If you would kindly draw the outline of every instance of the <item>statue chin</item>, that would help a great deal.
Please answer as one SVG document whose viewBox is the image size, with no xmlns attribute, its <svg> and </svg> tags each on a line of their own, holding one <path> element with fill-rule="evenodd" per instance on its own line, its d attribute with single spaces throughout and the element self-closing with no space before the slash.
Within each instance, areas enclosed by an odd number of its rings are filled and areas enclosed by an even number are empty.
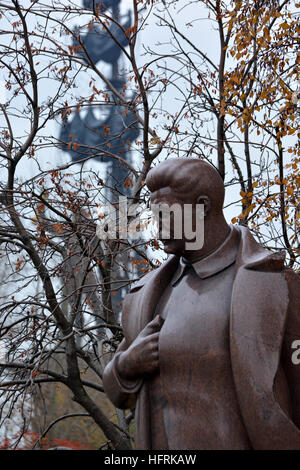
<svg viewBox="0 0 300 470">
<path fill-rule="evenodd" d="M 162 242 L 164 246 L 163 249 L 166 253 L 171 254 L 181 255 L 183 251 L 181 240 L 164 240 Z"/>
</svg>

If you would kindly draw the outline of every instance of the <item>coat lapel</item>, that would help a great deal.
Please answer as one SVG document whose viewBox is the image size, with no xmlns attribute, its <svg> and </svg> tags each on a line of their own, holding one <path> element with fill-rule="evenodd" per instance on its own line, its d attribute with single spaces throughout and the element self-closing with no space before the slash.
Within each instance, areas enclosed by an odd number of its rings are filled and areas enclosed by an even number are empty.
<svg viewBox="0 0 300 470">
<path fill-rule="evenodd" d="M 132 286 L 131 290 L 125 298 L 123 302 L 122 321 L 123 329 L 127 344 L 130 345 L 142 329 L 151 321 L 154 316 L 157 304 L 162 294 L 172 277 L 178 265 L 179 257 L 172 256 L 159 268 L 146 275 Z M 149 395 L 148 397 L 149 390 L 145 382 L 140 389 L 136 406 L 135 419 L 135 445 L 138 450 L 148 450 L 152 449 L 150 422 Z"/>
<path fill-rule="evenodd" d="M 123 304 L 122 323 L 125 336 L 129 344 L 134 340 L 139 333 L 154 317 L 157 304 L 161 296 L 168 285 L 177 267 L 179 260 L 178 256 L 171 256 L 162 266 L 148 274 L 134 284 L 133 285 L 131 290 L 124 300 Z"/>
<path fill-rule="evenodd" d="M 288 289 L 283 270 L 284 257 L 280 254 L 272 254 L 257 244 L 247 229 L 241 227 L 241 241 L 238 258 L 236 263 L 237 267 L 232 296 L 230 331 L 230 342 L 232 366 L 236 389 L 241 411 L 249 437 L 254 449 L 283 449 L 300 448 L 300 433 L 298 429 L 280 407 L 274 394 L 274 384 L 279 364 L 288 304 Z"/>
</svg>

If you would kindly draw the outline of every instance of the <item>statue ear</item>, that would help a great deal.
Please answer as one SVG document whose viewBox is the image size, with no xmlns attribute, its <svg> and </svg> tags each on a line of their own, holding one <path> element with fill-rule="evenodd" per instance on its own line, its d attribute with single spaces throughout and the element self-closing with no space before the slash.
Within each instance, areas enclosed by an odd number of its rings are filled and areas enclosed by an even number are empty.
<svg viewBox="0 0 300 470">
<path fill-rule="evenodd" d="M 211 203 L 210 198 L 206 195 L 201 195 L 197 197 L 196 204 L 203 204 L 204 206 L 204 215 L 205 217 L 208 213 L 211 207 Z"/>
</svg>

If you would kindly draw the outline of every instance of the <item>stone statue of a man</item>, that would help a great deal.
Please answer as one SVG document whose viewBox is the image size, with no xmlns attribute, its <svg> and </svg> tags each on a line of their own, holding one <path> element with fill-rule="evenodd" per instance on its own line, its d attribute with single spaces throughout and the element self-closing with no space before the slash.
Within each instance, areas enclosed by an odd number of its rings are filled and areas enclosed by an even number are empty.
<svg viewBox="0 0 300 470">
<path fill-rule="evenodd" d="M 183 208 L 187 204 L 204 204 L 204 245 L 196 250 L 187 249 L 187 240 L 174 238 L 162 239 L 165 252 L 173 255 L 159 267 L 136 282 L 123 302 L 122 322 L 124 338 L 113 359 L 106 367 L 103 379 L 104 389 L 111 400 L 119 409 L 132 407 L 136 400 L 135 423 L 135 448 L 141 449 L 300 449 L 300 366 L 292 362 L 295 340 L 300 340 L 300 281 L 298 275 L 284 267 L 283 253 L 274 253 L 257 244 L 247 228 L 228 225 L 223 215 L 224 185 L 217 171 L 208 163 L 194 159 L 171 159 L 159 164 L 149 172 L 146 183 L 151 193 L 151 204 L 180 204 Z"/>
</svg>

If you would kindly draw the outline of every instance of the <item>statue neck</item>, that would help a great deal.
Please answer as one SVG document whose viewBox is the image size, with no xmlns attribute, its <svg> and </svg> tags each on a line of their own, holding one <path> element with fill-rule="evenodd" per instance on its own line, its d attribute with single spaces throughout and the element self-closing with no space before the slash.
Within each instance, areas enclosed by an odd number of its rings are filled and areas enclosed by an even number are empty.
<svg viewBox="0 0 300 470">
<path fill-rule="evenodd" d="M 204 243 L 203 247 L 199 250 L 188 250 L 182 253 L 183 258 L 190 263 L 196 262 L 212 253 L 214 251 L 223 243 L 228 236 L 231 230 L 224 217 L 214 220 L 204 219 Z"/>
</svg>

